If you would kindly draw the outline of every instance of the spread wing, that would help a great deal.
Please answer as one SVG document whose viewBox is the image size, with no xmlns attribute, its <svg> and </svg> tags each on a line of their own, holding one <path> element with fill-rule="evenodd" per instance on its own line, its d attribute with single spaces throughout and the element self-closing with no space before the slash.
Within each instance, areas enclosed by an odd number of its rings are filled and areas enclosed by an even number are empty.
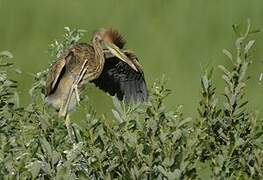
<svg viewBox="0 0 263 180">
<path fill-rule="evenodd" d="M 139 70 L 138 72 L 134 71 L 129 65 L 121 61 L 115 57 L 110 57 L 106 58 L 103 70 L 100 76 L 96 79 L 92 81 L 95 85 L 112 96 L 116 95 L 119 100 L 125 100 L 125 102 L 135 101 L 136 102 L 142 102 L 147 101 L 148 98 L 146 82 L 145 81 L 143 72 L 139 63 L 136 57 L 133 53 L 125 51 L 125 54 L 131 59 L 133 63 Z"/>
</svg>

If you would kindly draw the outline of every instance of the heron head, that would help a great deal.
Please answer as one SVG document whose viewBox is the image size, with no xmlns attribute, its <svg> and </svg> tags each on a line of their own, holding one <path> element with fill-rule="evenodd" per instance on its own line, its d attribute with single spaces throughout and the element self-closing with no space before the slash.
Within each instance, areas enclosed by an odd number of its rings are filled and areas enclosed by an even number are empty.
<svg viewBox="0 0 263 180">
<path fill-rule="evenodd" d="M 115 44 L 117 46 L 121 49 L 124 48 L 125 42 L 124 38 L 122 36 L 118 31 L 111 28 L 100 28 L 100 29 L 94 32 L 92 38 L 93 36 L 93 40 L 98 41 L 103 41 Z"/>
<path fill-rule="evenodd" d="M 102 43 L 102 41 L 106 39 L 107 33 L 107 29 L 103 28 L 100 28 L 100 29 L 94 32 L 92 36 L 92 40 L 94 43 L 94 41 Z"/>
<path fill-rule="evenodd" d="M 98 42 L 103 46 L 104 46 L 115 56 L 119 59 L 126 63 L 132 68 L 136 71 L 138 71 L 138 69 L 136 67 L 128 57 L 122 52 L 120 48 L 123 48 L 125 42 L 122 37 L 118 32 L 111 29 L 102 28 L 93 33 L 93 43 Z"/>
</svg>

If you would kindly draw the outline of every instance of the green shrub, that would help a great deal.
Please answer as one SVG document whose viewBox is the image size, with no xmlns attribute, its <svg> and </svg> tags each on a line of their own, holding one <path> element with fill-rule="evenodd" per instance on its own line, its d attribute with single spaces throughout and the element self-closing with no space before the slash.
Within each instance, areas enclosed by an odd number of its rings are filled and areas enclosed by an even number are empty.
<svg viewBox="0 0 263 180">
<path fill-rule="evenodd" d="M 255 41 L 250 39 L 250 27 L 243 33 L 235 26 L 233 26 L 238 35 L 236 43 L 236 57 L 226 50 L 222 51 L 232 62 L 231 67 L 219 66 L 223 73 L 222 77 L 225 83 L 224 98 L 223 102 L 218 100 L 212 80 L 213 70 L 206 70 L 201 78 L 201 97 L 198 109 L 199 117 L 191 118 L 184 118 L 181 105 L 169 112 L 162 101 L 169 96 L 170 90 L 166 88 L 165 78 L 159 79 L 150 89 L 149 103 L 126 105 L 113 97 L 114 110 L 112 108 L 113 118 L 108 118 L 97 113 L 88 103 L 82 103 L 86 111 L 86 116 L 77 121 L 73 121 L 73 127 L 77 144 L 72 145 L 62 119 L 58 118 L 56 112 L 43 104 L 43 96 L 42 92 L 45 82 L 46 70 L 34 76 L 36 80 L 30 91 L 33 99 L 31 104 L 24 108 L 19 106 L 19 100 L 16 92 L 16 82 L 8 78 L 6 70 L 14 68 L 8 59 L 12 57 L 10 53 L 0 53 L 0 136 L 0 179 L 130 179 L 263 179 L 263 153 L 262 149 L 263 136 L 262 119 L 258 118 L 254 113 L 247 110 L 248 100 L 245 99 L 245 89 L 248 78 L 246 74 L 250 61 L 250 51 Z M 67 32 L 62 44 L 56 41 L 52 46 L 52 54 L 54 58 L 68 47 L 79 40 L 83 32 L 66 28 Z M 83 101 L 87 102 L 87 98 L 83 97 Z"/>
</svg>

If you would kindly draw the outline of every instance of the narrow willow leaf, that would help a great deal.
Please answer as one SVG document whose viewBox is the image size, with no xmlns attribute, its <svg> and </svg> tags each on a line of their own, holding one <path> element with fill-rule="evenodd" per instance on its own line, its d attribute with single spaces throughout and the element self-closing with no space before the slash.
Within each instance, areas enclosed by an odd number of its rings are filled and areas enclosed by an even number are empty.
<svg viewBox="0 0 263 180">
<path fill-rule="evenodd" d="M 224 49 L 223 48 L 222 53 L 225 55 L 233 62 L 233 58 L 232 55 L 228 50 Z"/>
<path fill-rule="evenodd" d="M 179 129 L 177 130 L 173 133 L 173 139 L 172 137 L 173 143 L 177 143 L 175 142 L 178 141 L 182 136 L 182 131 Z"/>
<path fill-rule="evenodd" d="M 240 92 L 246 87 L 246 83 L 242 82 L 241 83 L 240 82 L 236 88 L 236 92 Z"/>
<path fill-rule="evenodd" d="M 17 68 L 15 68 L 14 71 L 18 74 L 22 74 L 22 70 L 21 70 Z"/>
<path fill-rule="evenodd" d="M 112 108 L 112 112 L 114 116 L 116 119 L 116 121 L 117 119 L 120 124 L 121 122 L 122 124 L 123 120 L 120 115 L 119 112 L 118 112 L 113 109 Z"/>
<path fill-rule="evenodd" d="M 255 43 L 255 40 L 250 40 L 246 46 L 245 45 L 244 53 L 247 54 L 248 54 L 249 51 Z"/>
<path fill-rule="evenodd" d="M 180 127 L 181 127 L 188 123 L 192 121 L 192 118 L 188 117 L 188 118 L 183 119 L 185 120 L 180 121 L 179 125 L 177 126 Z"/>
<path fill-rule="evenodd" d="M 217 98 L 213 98 L 215 99 L 212 99 L 211 105 L 214 109 L 216 107 L 218 103 L 218 99 Z"/>
<path fill-rule="evenodd" d="M 231 106 L 234 106 L 232 105 L 236 104 L 237 98 L 235 95 L 232 95 L 230 99 Z"/>
<path fill-rule="evenodd" d="M 202 83 L 205 91 L 207 92 L 208 91 L 209 81 L 207 77 L 208 76 L 203 76 L 202 79 Z"/>
<path fill-rule="evenodd" d="M 231 77 L 231 72 L 228 71 L 223 65 L 219 65 L 218 68 L 224 72 L 224 73 L 227 77 Z"/>
<path fill-rule="evenodd" d="M 261 30 L 259 29 L 253 29 L 255 30 L 250 30 L 249 33 L 250 35 L 255 34 L 261 32 Z"/>
<path fill-rule="evenodd" d="M 211 68 L 207 74 L 208 79 L 211 79 L 214 71 L 214 68 Z"/>
<path fill-rule="evenodd" d="M 50 145 L 46 139 L 44 138 L 40 138 L 40 140 L 42 147 L 47 154 L 50 160 L 52 157 L 52 150 Z"/>
<path fill-rule="evenodd" d="M 263 73 L 260 73 L 259 80 L 261 82 L 263 78 Z"/>
<path fill-rule="evenodd" d="M 64 27 L 64 28 L 66 32 L 70 32 L 71 31 L 69 27 Z"/>
<path fill-rule="evenodd" d="M 118 99 L 115 95 L 113 98 L 112 96 L 113 104 L 116 110 L 120 113 L 122 113 L 123 112 L 120 101 Z"/>
<path fill-rule="evenodd" d="M 240 72 L 238 81 L 240 82 L 243 81 L 246 76 L 245 77 L 247 69 L 249 64 L 249 62 L 243 62 L 243 64 L 241 68 L 241 72 Z"/>
<path fill-rule="evenodd" d="M 233 90 L 233 85 L 231 81 L 228 76 L 224 75 L 222 75 L 222 77 L 225 81 L 231 90 L 232 88 Z"/>
<path fill-rule="evenodd" d="M 248 101 L 246 101 L 244 102 L 237 107 L 242 108 L 248 104 Z"/>
</svg>

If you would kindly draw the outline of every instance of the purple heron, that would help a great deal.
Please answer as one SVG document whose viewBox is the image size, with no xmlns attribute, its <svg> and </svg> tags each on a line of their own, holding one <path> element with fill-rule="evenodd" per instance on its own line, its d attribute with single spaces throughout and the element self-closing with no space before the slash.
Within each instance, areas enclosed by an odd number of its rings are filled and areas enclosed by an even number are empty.
<svg viewBox="0 0 263 180">
<path fill-rule="evenodd" d="M 119 61 L 118 57 L 114 56 L 109 50 L 104 50 L 104 54 L 106 59 L 104 65 L 103 69 L 99 77 L 91 81 L 93 83 L 98 87 L 112 96 L 116 95 L 119 100 L 123 100 L 123 98 L 125 102 L 132 102 L 130 101 L 139 102 L 144 102 L 148 99 L 146 83 L 144 77 L 142 66 L 139 64 L 137 56 L 130 50 L 124 49 L 125 41 L 121 35 L 118 31 L 109 30 L 110 37 L 112 37 L 113 42 L 128 58 L 130 63 L 126 63 L 123 61 Z"/>
<path fill-rule="evenodd" d="M 111 29 L 102 28 L 94 33 L 90 44 L 84 43 L 79 43 L 70 48 L 60 56 L 50 69 L 47 77 L 45 91 L 46 102 L 57 110 L 59 111 L 59 116 L 66 118 L 66 125 L 69 131 L 70 123 L 68 113 L 73 110 L 79 101 L 79 94 L 88 82 L 92 82 L 98 87 L 113 96 L 116 95 L 121 100 L 125 99 L 125 102 L 136 101 L 147 101 L 147 90 L 142 69 L 136 56 L 131 51 L 123 49 L 125 42 L 120 33 Z"/>
</svg>

